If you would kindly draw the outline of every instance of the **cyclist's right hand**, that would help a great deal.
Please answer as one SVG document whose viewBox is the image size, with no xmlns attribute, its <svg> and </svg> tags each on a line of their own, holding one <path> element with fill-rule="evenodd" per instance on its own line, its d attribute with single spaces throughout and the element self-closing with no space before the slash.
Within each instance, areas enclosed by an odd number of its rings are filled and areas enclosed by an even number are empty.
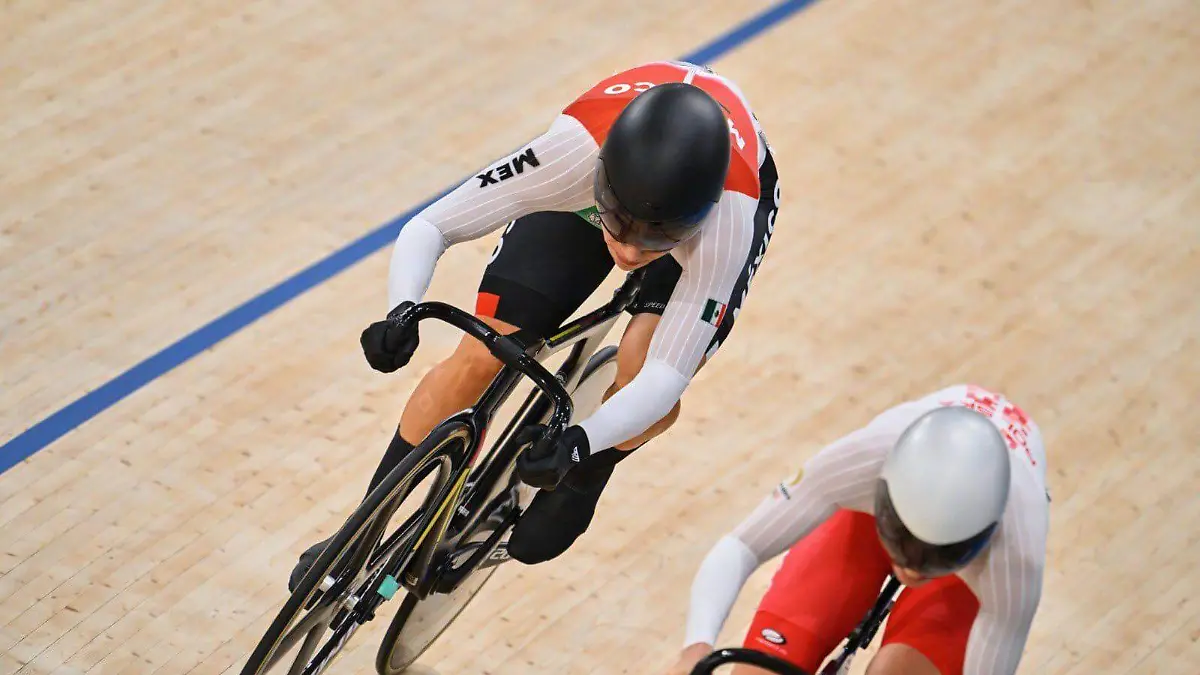
<svg viewBox="0 0 1200 675">
<path fill-rule="evenodd" d="M 409 301 L 405 301 L 392 310 L 385 319 L 371 324 L 361 333 L 360 342 L 366 359 L 373 369 L 385 373 L 391 373 L 403 367 L 408 363 L 418 346 L 418 333 L 416 323 L 407 319 L 411 316 L 408 310 L 415 304 Z"/>
</svg>

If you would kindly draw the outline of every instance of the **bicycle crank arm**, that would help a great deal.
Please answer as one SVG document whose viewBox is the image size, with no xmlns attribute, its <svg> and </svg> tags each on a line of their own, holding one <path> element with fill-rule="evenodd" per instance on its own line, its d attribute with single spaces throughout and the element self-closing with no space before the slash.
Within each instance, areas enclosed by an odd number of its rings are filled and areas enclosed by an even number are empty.
<svg viewBox="0 0 1200 675">
<path fill-rule="evenodd" d="M 460 549 L 450 552 L 440 567 L 434 586 L 435 593 L 451 593 L 473 572 L 498 565 L 508 560 L 507 548 L 501 541 L 515 522 L 518 514 L 518 510 L 514 507 L 503 515 L 503 519 L 496 523 L 495 528 L 484 541 L 468 543 Z M 470 549 L 474 549 L 468 559 L 463 563 L 455 567 L 447 569 L 454 560 Z"/>
</svg>

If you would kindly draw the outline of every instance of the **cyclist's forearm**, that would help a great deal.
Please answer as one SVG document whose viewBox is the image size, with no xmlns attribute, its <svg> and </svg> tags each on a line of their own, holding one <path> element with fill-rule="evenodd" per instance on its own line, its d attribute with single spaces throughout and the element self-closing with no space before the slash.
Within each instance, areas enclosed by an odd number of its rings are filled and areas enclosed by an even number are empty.
<svg viewBox="0 0 1200 675">
<path fill-rule="evenodd" d="M 657 360 L 648 360 L 632 381 L 612 396 L 590 417 L 579 423 L 587 435 L 591 452 L 595 452 L 624 443 L 640 435 L 671 412 L 688 384 L 688 379 L 669 365 Z"/>
<path fill-rule="evenodd" d="M 702 563 L 693 581 L 684 647 L 699 643 L 714 645 L 722 627 L 742 588 L 746 581 L 759 565 L 760 561 L 753 551 L 735 536 L 725 535 L 710 551 Z"/>
<path fill-rule="evenodd" d="M 404 301 L 417 302 L 422 300 L 432 278 L 437 261 L 446 249 L 446 242 L 441 230 L 420 216 L 415 216 L 402 227 L 394 246 L 389 270 L 388 285 L 389 311 Z"/>
</svg>

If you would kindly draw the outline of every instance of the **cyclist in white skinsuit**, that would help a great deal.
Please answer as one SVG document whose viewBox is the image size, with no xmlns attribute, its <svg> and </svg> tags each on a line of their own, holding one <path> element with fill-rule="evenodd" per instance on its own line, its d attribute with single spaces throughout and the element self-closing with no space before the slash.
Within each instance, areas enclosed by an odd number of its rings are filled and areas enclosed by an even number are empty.
<svg viewBox="0 0 1200 675">
<path fill-rule="evenodd" d="M 872 673 L 913 672 L 977 675 L 1010 675 L 1016 671 L 1041 594 L 1049 519 L 1045 452 L 1040 431 L 1021 409 L 1000 395 L 975 386 L 954 386 L 887 410 L 864 427 L 827 446 L 805 464 L 801 476 L 779 487 L 709 552 L 695 578 L 683 654 L 672 673 L 684 673 L 711 649 L 743 584 L 756 568 L 783 552 L 789 551 L 762 601 L 745 639 L 745 646 L 770 653 L 812 672 L 865 615 L 889 572 L 906 585 L 890 615 Z M 1007 499 L 997 506 L 998 524 L 955 555 L 967 560 L 964 567 L 947 563 L 925 575 L 897 563 L 898 546 L 886 546 L 888 530 L 877 522 L 884 463 L 910 425 L 926 414 L 947 406 L 967 408 L 987 417 L 1002 436 L 1008 457 Z M 940 527 L 954 527 L 967 517 L 966 512 L 943 509 L 927 516 L 941 519 Z M 964 466 L 957 481 L 985 479 Z M 917 469 L 934 475 L 939 470 L 928 462 Z"/>
</svg>

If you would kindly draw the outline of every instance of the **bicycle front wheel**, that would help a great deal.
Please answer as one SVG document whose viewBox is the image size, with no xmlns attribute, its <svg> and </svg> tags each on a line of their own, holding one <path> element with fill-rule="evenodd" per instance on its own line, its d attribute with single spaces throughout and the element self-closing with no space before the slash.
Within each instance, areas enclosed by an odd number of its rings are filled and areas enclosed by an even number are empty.
<svg viewBox="0 0 1200 675">
<path fill-rule="evenodd" d="M 431 594 L 422 600 L 410 593 L 405 598 L 390 626 L 377 657 L 376 668 L 379 675 L 399 675 L 415 662 L 450 625 L 467 606 L 498 567 L 491 567 L 473 573 L 450 594 Z"/>
<path fill-rule="evenodd" d="M 391 472 L 379 486 L 368 495 L 331 540 L 297 586 L 259 642 L 240 675 L 265 675 L 276 670 L 293 675 L 317 675 L 327 668 L 360 625 L 370 619 L 373 607 L 384 600 L 379 589 L 384 576 L 382 566 L 392 561 L 394 567 L 403 567 L 430 536 L 441 536 L 434 526 L 443 515 L 438 508 L 448 498 L 453 482 L 451 452 L 467 444 L 470 432 L 465 424 L 448 424 L 438 428 Z M 380 544 L 389 521 L 404 501 L 430 476 L 435 476 L 423 504 L 386 543 Z"/>
<path fill-rule="evenodd" d="M 498 567 L 490 566 L 475 571 L 451 592 L 446 594 L 432 593 L 422 600 L 412 593 L 407 595 L 390 626 L 377 655 L 376 668 L 379 675 L 399 675 L 415 662 L 459 616 L 478 593 Z M 605 393 L 615 379 L 617 351 L 615 345 L 598 350 L 584 367 L 578 384 L 571 393 L 575 419 L 589 416 L 601 405 Z"/>
</svg>

